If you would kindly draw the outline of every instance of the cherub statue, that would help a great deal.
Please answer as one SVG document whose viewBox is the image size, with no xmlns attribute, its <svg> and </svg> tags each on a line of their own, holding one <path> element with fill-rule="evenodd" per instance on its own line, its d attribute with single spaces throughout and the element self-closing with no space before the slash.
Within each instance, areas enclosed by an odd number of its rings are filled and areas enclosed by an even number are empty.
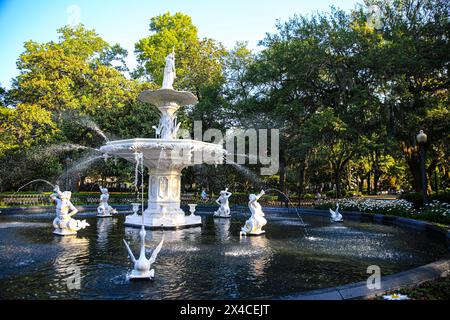
<svg viewBox="0 0 450 320">
<path fill-rule="evenodd" d="M 56 204 L 56 217 L 53 222 L 53 225 L 55 229 L 52 233 L 63 236 L 68 235 L 73 235 L 77 233 L 77 231 L 83 229 L 90 225 L 84 220 L 76 220 L 71 217 L 79 211 L 75 207 L 70 200 L 71 196 L 71 192 L 67 191 L 61 192 L 59 186 L 55 186 L 54 193 L 50 195 L 50 199 Z"/>
<path fill-rule="evenodd" d="M 100 204 L 97 210 L 98 214 L 96 215 L 99 217 L 109 217 L 118 212 L 108 204 L 109 196 L 108 189 L 101 186 L 100 187 L 101 194 L 100 199 Z"/>
<path fill-rule="evenodd" d="M 264 213 L 261 206 L 257 201 L 266 193 L 262 190 L 258 195 L 252 194 L 249 195 L 249 201 L 248 205 L 251 212 L 251 216 L 246 222 L 240 233 L 242 235 L 260 235 L 266 232 L 260 229 L 267 224 L 267 220 L 264 217 Z"/>
<path fill-rule="evenodd" d="M 230 218 L 231 216 L 230 214 L 229 199 L 232 194 L 233 193 L 229 192 L 227 187 L 226 189 L 221 191 L 219 197 L 216 201 L 216 203 L 220 205 L 219 209 L 214 213 L 214 217 L 226 218 Z"/>
<path fill-rule="evenodd" d="M 175 60 L 175 54 L 173 50 L 166 58 L 165 60 L 166 64 L 165 64 L 163 81 L 162 85 L 162 89 L 173 89 L 173 83 L 176 77 Z"/>
</svg>

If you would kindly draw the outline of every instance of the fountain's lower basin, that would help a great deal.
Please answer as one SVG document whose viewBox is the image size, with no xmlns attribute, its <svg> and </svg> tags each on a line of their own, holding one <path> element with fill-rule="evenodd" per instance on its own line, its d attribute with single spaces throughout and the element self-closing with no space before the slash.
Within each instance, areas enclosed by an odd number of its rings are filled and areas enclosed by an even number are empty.
<svg viewBox="0 0 450 320">
<path fill-rule="evenodd" d="M 91 226 L 79 232 L 77 236 L 60 238 L 51 234 L 51 223 L 53 214 L 14 215 L 0 216 L 0 299 L 231 299 L 274 298 L 295 293 L 347 284 L 368 279 L 367 266 L 378 265 L 383 276 L 399 272 L 450 256 L 446 243 L 431 234 L 393 226 L 348 220 L 340 224 L 331 224 L 328 217 L 304 216 L 310 237 L 306 237 L 297 215 L 270 210 L 266 212 L 267 223 L 265 236 L 239 238 L 240 229 L 247 216 L 232 211 L 232 219 L 212 219 L 212 209 L 208 216 L 202 216 L 202 227 L 164 232 L 165 242 L 156 262 L 152 267 L 155 271 L 155 282 L 129 282 L 126 275 L 132 269 L 121 239 L 126 238 L 134 252 L 139 248 L 139 229 L 123 227 L 124 216 L 97 220 L 94 213 L 87 220 Z M 147 231 L 148 254 L 155 248 L 161 239 L 163 231 Z M 74 268 L 78 268 L 81 278 L 80 289 L 70 289 L 67 285 Z"/>
<path fill-rule="evenodd" d="M 149 229 L 177 229 L 197 226 L 201 224 L 201 218 L 194 215 L 186 216 L 185 212 L 180 208 L 181 172 L 185 167 L 206 163 L 211 164 L 223 164 L 224 152 L 221 145 L 186 139 L 131 139 L 110 142 L 99 150 L 109 155 L 123 158 L 134 163 L 136 153 L 142 153 L 143 163 L 149 170 L 149 192 L 148 205 L 144 213 L 144 226 Z M 140 228 L 143 220 L 137 216 L 128 216 L 124 222 L 128 226 Z"/>
</svg>

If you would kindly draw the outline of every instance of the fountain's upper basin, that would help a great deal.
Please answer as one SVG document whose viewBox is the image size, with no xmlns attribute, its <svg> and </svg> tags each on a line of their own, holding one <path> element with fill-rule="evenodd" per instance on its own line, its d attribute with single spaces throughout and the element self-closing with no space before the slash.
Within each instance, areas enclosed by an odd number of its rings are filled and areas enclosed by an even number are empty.
<svg viewBox="0 0 450 320">
<path fill-rule="evenodd" d="M 196 96 L 189 92 L 183 91 L 178 91 L 171 89 L 161 89 L 157 90 L 146 90 L 140 93 L 139 98 L 140 101 L 154 105 L 158 107 L 162 107 L 174 103 L 180 107 L 188 105 L 195 105 L 198 101 Z"/>
<path fill-rule="evenodd" d="M 190 139 L 158 139 L 137 138 L 133 139 L 111 141 L 101 147 L 100 151 L 111 156 L 116 156 L 127 160 L 133 162 L 135 161 L 135 153 L 143 153 L 144 164 L 148 167 L 158 167 L 165 164 L 178 165 L 185 167 L 200 164 L 222 164 L 225 152 L 221 145 Z"/>
</svg>

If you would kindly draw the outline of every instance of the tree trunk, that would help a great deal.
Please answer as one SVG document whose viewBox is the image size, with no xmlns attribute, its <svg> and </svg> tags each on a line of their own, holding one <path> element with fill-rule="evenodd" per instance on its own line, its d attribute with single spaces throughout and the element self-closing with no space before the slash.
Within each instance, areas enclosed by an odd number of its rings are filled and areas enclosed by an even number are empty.
<svg viewBox="0 0 450 320">
<path fill-rule="evenodd" d="M 334 173 L 334 181 L 336 188 L 336 197 L 339 198 L 341 197 L 341 193 L 340 178 L 340 170 L 338 166 Z"/>
<path fill-rule="evenodd" d="M 307 166 L 306 161 L 305 159 L 304 162 L 303 160 L 299 169 L 298 182 L 298 195 L 300 199 L 304 194 L 305 192 L 305 178 Z"/>
<path fill-rule="evenodd" d="M 413 187 L 416 192 L 421 192 L 422 188 L 421 183 L 422 185 L 421 173 L 420 160 L 420 156 L 417 148 L 410 146 L 404 141 L 400 143 L 400 148 L 404 156 L 409 168 L 412 178 L 412 183 Z"/>
</svg>

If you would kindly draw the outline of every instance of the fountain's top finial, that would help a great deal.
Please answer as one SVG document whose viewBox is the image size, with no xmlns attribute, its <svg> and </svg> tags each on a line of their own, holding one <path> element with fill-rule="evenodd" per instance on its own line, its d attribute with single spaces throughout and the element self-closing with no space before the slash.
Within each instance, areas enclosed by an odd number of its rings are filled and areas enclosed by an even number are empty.
<svg viewBox="0 0 450 320">
<path fill-rule="evenodd" d="M 164 74 L 162 86 L 162 89 L 173 89 L 173 83 L 176 77 L 175 60 L 175 55 L 174 48 L 173 46 L 173 51 L 166 57 L 165 62 Z"/>
<path fill-rule="evenodd" d="M 190 92 L 174 90 L 173 85 L 175 78 L 176 80 L 175 57 L 174 46 L 172 52 L 168 54 L 165 60 L 165 63 L 163 79 L 162 88 L 158 90 L 146 90 L 140 93 L 139 98 L 140 101 L 152 104 L 159 108 L 173 109 L 175 113 L 178 108 L 188 105 L 195 105 L 198 101 L 197 97 Z"/>
</svg>

